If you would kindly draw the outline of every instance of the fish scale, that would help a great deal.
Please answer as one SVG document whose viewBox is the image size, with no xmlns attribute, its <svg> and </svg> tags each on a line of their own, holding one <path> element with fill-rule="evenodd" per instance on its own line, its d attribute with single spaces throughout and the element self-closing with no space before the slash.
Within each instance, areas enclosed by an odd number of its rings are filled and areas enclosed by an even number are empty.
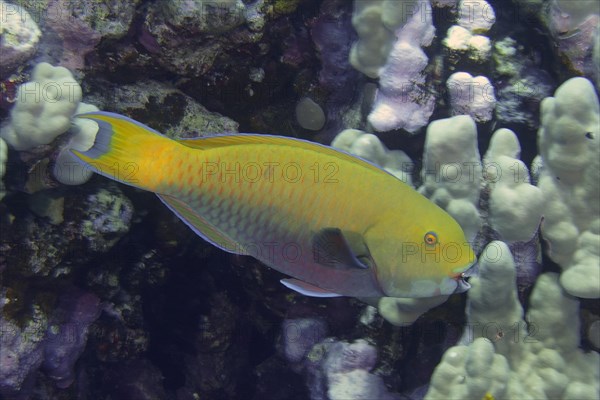
<svg viewBox="0 0 600 400">
<path fill-rule="evenodd" d="M 93 165 L 97 172 L 117 181 L 157 193 L 160 199 L 197 234 L 226 251 L 252 255 L 267 265 L 292 277 L 284 284 L 302 293 L 321 296 L 344 295 L 360 297 L 427 297 L 450 293 L 460 286 L 461 276 L 476 260 L 459 224 L 444 211 L 395 177 L 366 161 L 328 147 L 296 139 L 266 135 L 228 135 L 176 141 L 167 138 L 148 127 L 121 115 L 103 112 L 95 112 L 78 116 L 97 121 L 99 129 L 94 145 L 86 152 L 73 152 L 85 165 Z M 111 173 L 111 168 L 122 163 L 137 165 L 135 181 Z M 443 244 L 466 243 L 466 248 L 454 260 L 443 258 Z"/>
<path fill-rule="evenodd" d="M 183 200 L 194 207 L 198 213 L 211 225 L 217 227 L 227 236 L 243 246 L 261 249 L 261 254 L 252 254 L 263 261 L 278 263 L 278 269 L 285 273 L 297 268 L 299 262 L 304 264 L 307 275 L 315 275 L 310 270 L 313 265 L 310 232 L 315 232 L 322 228 L 322 224 L 328 224 L 338 217 L 334 211 L 337 195 L 352 196 L 352 191 L 337 190 L 335 195 L 316 196 L 318 186 L 324 187 L 327 192 L 327 186 L 335 185 L 311 179 L 306 179 L 290 184 L 297 179 L 291 176 L 285 176 L 285 169 L 275 169 L 273 179 L 262 179 L 251 184 L 240 175 L 236 181 L 228 172 L 234 169 L 232 165 L 219 165 L 219 171 L 194 188 Z M 263 165 L 274 161 L 285 166 L 286 160 L 266 156 L 260 153 L 259 145 L 241 145 L 234 149 L 227 148 L 229 157 L 234 160 L 231 164 Z M 288 145 L 272 149 L 272 154 L 286 154 L 290 159 L 306 161 L 295 161 L 299 169 L 303 173 L 318 163 L 318 155 L 302 149 L 290 149 Z M 226 158 L 218 148 L 213 154 L 208 154 L 203 162 L 213 165 Z M 283 251 L 301 248 L 301 262 L 294 257 L 293 262 L 288 261 Z M 218 196 L 218 188 L 224 184 L 231 189 Z M 176 195 L 181 189 L 176 185 L 168 190 L 170 195 Z M 240 211 L 234 213 L 231 199 L 235 199 Z M 349 228 L 353 228 L 350 219 L 344 225 Z M 196 162 L 191 156 L 187 162 Z M 271 198 L 271 192 L 280 194 Z M 299 225 L 294 221 L 305 221 Z M 224 206 L 227 202 L 232 206 Z"/>
</svg>

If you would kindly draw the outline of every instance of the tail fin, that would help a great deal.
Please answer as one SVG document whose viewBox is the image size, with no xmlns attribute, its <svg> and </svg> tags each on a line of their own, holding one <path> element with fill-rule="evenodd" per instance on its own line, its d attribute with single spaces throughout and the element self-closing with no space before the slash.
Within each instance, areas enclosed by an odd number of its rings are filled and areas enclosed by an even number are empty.
<svg viewBox="0 0 600 400">
<path fill-rule="evenodd" d="M 91 112 L 75 116 L 95 121 L 99 127 L 93 146 L 85 152 L 80 152 L 72 149 L 71 152 L 89 168 L 95 172 L 114 180 L 137 187 L 149 190 L 153 189 L 153 184 L 143 179 L 152 175 L 152 171 L 141 171 L 149 163 L 171 140 L 149 127 L 127 117 L 118 114 L 106 112 Z"/>
</svg>

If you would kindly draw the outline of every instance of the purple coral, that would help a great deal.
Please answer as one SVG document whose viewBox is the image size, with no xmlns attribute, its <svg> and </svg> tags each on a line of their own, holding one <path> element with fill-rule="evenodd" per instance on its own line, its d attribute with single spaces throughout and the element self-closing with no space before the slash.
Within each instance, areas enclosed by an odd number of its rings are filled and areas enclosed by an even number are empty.
<svg viewBox="0 0 600 400">
<path fill-rule="evenodd" d="M 328 350 L 328 356 L 324 364 L 324 368 L 330 373 L 346 373 L 358 369 L 369 371 L 374 367 L 377 360 L 377 354 L 376 349 L 365 341 L 361 339 L 353 343 L 339 342 L 334 343 Z"/>
<path fill-rule="evenodd" d="M 283 354 L 287 361 L 294 364 L 301 362 L 315 344 L 324 339 L 327 333 L 327 325 L 323 320 L 314 318 L 299 318 L 295 319 L 287 319 L 283 322 L 282 333 Z"/>
<path fill-rule="evenodd" d="M 41 366 L 60 388 L 68 387 L 74 379 L 73 367 L 85 347 L 89 326 L 99 315 L 101 310 L 99 298 L 91 293 L 73 287 L 60 297 L 58 306 L 48 320 L 39 307 L 34 305 L 30 322 L 21 327 L 0 315 L 0 395 L 13 399 L 27 398 L 34 383 L 37 370 Z M 0 303 L 0 310 L 4 307 Z"/>
<path fill-rule="evenodd" d="M 74 367 L 75 363 L 85 348 L 89 327 L 98 317 L 101 311 L 100 299 L 94 294 L 76 289 L 72 289 L 61 296 L 58 307 L 51 317 L 46 336 L 46 344 L 44 356 L 43 368 L 51 378 L 55 380 L 58 387 L 63 388 L 70 386 L 74 379 Z"/>
<path fill-rule="evenodd" d="M 322 87 L 329 91 L 327 102 L 325 109 L 327 116 L 326 132 L 337 133 L 343 128 L 343 122 L 341 117 L 348 106 L 349 100 L 353 98 L 353 94 L 358 80 L 359 74 L 351 65 L 348 59 L 348 55 L 353 42 L 356 38 L 356 34 L 352 27 L 351 20 L 351 2 L 336 0 L 325 0 L 321 6 L 319 15 L 312 24 L 310 33 L 321 62 L 321 69 L 319 73 L 319 82 Z"/>
<path fill-rule="evenodd" d="M 351 400 L 368 399 L 391 400 L 398 399 L 398 396 L 388 391 L 381 377 L 371 373 L 377 359 L 376 348 L 361 338 L 353 343 L 341 341 L 332 343 L 327 349 L 320 368 L 326 380 L 327 390 L 327 399 L 334 400 Z"/>
<path fill-rule="evenodd" d="M 331 91 L 332 100 L 341 102 L 351 96 L 354 90 L 354 84 L 358 79 L 358 72 L 352 68 L 348 59 L 348 55 L 353 42 L 357 38 L 351 24 L 351 10 L 350 3 L 337 0 L 326 0 L 322 5 L 319 15 L 312 24 L 310 33 L 321 60 L 321 69 L 319 73 L 319 84 Z"/>
<path fill-rule="evenodd" d="M 509 247 L 513 256 L 517 273 L 517 285 L 520 293 L 528 289 L 533 286 L 541 272 L 542 268 L 539 241 L 539 236 L 536 234 L 529 242 L 518 242 L 510 243 Z"/>
<path fill-rule="evenodd" d="M 47 320 L 38 307 L 34 307 L 31 319 L 24 327 L 20 327 L 15 323 L 5 318 L 0 313 L 0 395 L 4 398 L 17 399 L 26 398 L 35 380 L 35 374 L 43 360 L 44 344 L 44 337 L 47 324 Z M 3 306 L 0 300 L 0 312 Z"/>
<path fill-rule="evenodd" d="M 297 319 L 284 321 L 284 354 L 287 360 L 303 367 L 312 400 L 350 400 L 367 399 L 390 400 L 399 399 L 397 395 L 389 393 L 381 377 L 369 372 L 374 368 L 377 361 L 377 352 L 376 348 L 362 339 L 350 343 L 343 341 L 335 341 L 331 338 L 323 340 L 311 347 L 305 346 L 321 335 L 325 334 L 321 321 L 313 319 Z M 290 332 L 291 327 L 295 327 L 295 340 L 290 340 L 290 336 L 285 334 L 286 331 Z M 298 340 L 301 335 L 303 340 Z"/>
<path fill-rule="evenodd" d="M 376 131 L 386 131 L 398 129 L 404 129 L 409 132 L 415 132 L 426 125 L 434 109 L 436 99 L 426 86 L 426 77 L 423 71 L 427 65 L 429 59 L 420 47 L 430 45 L 435 33 L 431 17 L 431 6 L 427 0 L 422 0 L 417 3 L 417 9 L 424 11 L 412 14 L 406 23 L 397 29 L 395 33 L 397 39 L 381 72 L 379 87 L 373 109 L 367 118 Z"/>
</svg>

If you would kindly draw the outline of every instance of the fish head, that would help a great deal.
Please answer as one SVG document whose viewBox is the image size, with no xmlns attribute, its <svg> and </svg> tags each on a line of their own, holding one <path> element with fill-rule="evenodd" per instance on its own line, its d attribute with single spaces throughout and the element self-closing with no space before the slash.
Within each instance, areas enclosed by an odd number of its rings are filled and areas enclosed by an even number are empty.
<svg viewBox="0 0 600 400">
<path fill-rule="evenodd" d="M 469 274 L 469 269 L 475 264 L 476 256 L 461 227 L 451 216 L 444 212 L 427 221 L 418 221 L 403 229 L 386 223 L 387 227 L 382 230 L 388 232 L 387 236 L 372 237 L 369 246 L 377 268 L 376 274 L 378 282 L 383 292 L 390 297 L 404 297 L 421 298 L 452 294 L 466 291 L 470 285 L 464 280 Z M 397 232 L 390 236 L 389 232 Z"/>
</svg>

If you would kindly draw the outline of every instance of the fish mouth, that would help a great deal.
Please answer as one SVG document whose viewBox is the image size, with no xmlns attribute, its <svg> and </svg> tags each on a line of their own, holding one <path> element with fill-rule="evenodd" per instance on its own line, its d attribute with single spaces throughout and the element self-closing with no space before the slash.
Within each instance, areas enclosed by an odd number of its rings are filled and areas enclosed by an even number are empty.
<svg viewBox="0 0 600 400">
<path fill-rule="evenodd" d="M 454 293 L 463 293 L 467 291 L 471 288 L 471 286 L 468 281 L 461 277 L 457 281 L 457 287 Z"/>
<path fill-rule="evenodd" d="M 457 287 L 454 293 L 461 293 L 465 292 L 470 289 L 471 286 L 468 281 L 469 277 L 478 276 L 479 272 L 478 263 L 476 262 L 469 267 L 465 270 L 461 272 L 456 272 L 452 277 L 457 283 Z"/>
<path fill-rule="evenodd" d="M 475 276 L 479 276 L 479 265 L 477 261 L 473 263 L 473 264 L 460 274 L 463 279 Z"/>
<path fill-rule="evenodd" d="M 475 262 L 466 267 L 462 267 L 453 269 L 451 277 L 454 279 L 467 278 L 473 276 L 478 276 L 478 263 L 476 260 Z"/>
</svg>

